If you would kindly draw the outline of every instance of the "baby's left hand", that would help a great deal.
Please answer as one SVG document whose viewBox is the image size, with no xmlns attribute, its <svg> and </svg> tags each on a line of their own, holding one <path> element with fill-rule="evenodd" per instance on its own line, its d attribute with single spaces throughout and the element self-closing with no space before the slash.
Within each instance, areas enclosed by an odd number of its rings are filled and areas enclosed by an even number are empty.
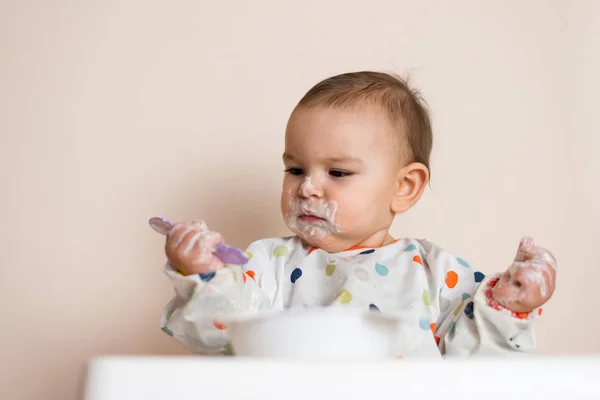
<svg viewBox="0 0 600 400">
<path fill-rule="evenodd" d="M 552 295 L 555 289 L 556 270 L 557 266 L 555 259 L 549 251 L 536 245 L 530 237 L 526 237 L 521 240 L 515 259 L 509 268 L 501 277 L 492 290 L 492 297 L 502 306 L 514 312 L 523 313 L 530 312 L 544 304 Z"/>
</svg>

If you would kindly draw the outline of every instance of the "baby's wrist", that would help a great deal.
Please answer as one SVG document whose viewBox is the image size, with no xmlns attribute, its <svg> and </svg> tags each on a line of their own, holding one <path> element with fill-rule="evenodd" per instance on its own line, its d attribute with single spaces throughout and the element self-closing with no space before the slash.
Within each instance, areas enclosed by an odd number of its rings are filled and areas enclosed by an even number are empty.
<svg viewBox="0 0 600 400">
<path fill-rule="evenodd" d="M 184 266 L 176 264 L 173 262 L 169 260 L 168 263 L 169 267 L 174 271 L 181 275 L 185 276 L 194 275 L 195 273 Z"/>
<path fill-rule="evenodd" d="M 175 265 L 174 263 L 168 262 L 171 269 L 184 276 L 200 275 L 201 279 L 209 275 L 214 276 L 217 270 L 226 267 L 223 265 L 219 266 L 209 265 L 191 266 Z"/>
</svg>

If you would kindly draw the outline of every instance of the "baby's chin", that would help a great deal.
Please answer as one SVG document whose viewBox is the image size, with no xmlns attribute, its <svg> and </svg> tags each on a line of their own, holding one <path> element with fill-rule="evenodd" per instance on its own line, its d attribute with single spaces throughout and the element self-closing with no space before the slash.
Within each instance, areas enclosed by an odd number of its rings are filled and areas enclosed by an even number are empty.
<svg viewBox="0 0 600 400">
<path fill-rule="evenodd" d="M 342 239 L 340 235 L 324 229 L 316 227 L 312 227 L 302 230 L 294 229 L 290 227 L 290 230 L 299 238 L 300 238 L 307 247 L 321 249 L 329 253 L 341 252 L 348 249 L 349 246 L 346 240 Z"/>
<path fill-rule="evenodd" d="M 341 228 L 328 220 L 316 217 L 314 221 L 309 219 L 287 214 L 284 218 L 287 227 L 309 247 L 319 248 L 331 253 L 346 250 L 348 246 L 348 242 L 346 236 Z"/>
</svg>

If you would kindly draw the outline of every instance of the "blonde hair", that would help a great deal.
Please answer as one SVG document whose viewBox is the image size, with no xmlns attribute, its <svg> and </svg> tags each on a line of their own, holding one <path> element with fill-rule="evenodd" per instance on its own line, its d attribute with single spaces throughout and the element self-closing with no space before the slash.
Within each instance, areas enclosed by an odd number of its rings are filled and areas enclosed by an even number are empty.
<svg viewBox="0 0 600 400">
<path fill-rule="evenodd" d="M 394 74 L 368 71 L 345 73 L 328 78 L 318 83 L 309 90 L 295 108 L 321 106 L 341 109 L 358 107 L 367 104 L 374 105 L 382 110 L 387 117 L 392 127 L 401 133 L 408 145 L 408 153 L 409 162 L 419 162 L 430 168 L 430 156 L 433 143 L 433 138 L 430 118 L 426 103 L 419 91 L 410 87 L 406 80 Z"/>
</svg>

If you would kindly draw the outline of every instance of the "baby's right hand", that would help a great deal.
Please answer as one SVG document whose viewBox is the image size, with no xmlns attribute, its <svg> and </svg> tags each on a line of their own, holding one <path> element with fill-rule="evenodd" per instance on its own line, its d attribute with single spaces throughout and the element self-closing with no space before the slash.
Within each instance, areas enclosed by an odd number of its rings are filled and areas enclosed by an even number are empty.
<svg viewBox="0 0 600 400">
<path fill-rule="evenodd" d="M 214 253 L 216 243 L 222 243 L 224 239 L 218 232 L 209 231 L 205 222 L 200 220 L 197 220 L 190 223 L 176 223 L 167 235 L 165 249 L 166 255 L 172 267 L 184 275 L 200 274 L 204 274 L 216 271 L 225 265 Z"/>
</svg>

